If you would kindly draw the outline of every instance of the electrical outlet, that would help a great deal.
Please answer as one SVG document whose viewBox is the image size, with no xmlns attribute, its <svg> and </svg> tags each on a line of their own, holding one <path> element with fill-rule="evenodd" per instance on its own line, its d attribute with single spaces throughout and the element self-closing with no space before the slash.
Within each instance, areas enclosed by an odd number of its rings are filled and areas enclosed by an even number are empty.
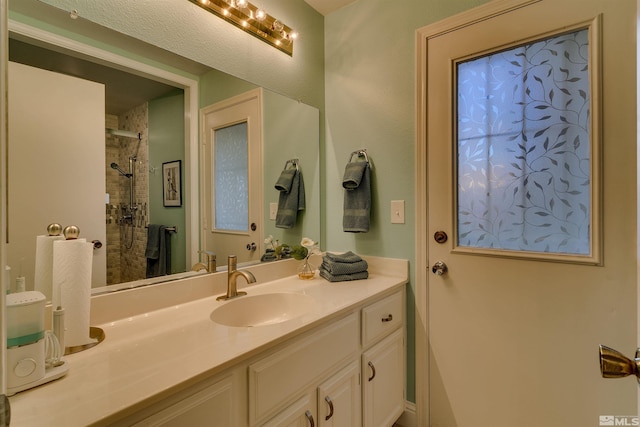
<svg viewBox="0 0 640 427">
<path fill-rule="evenodd" d="M 405 200 L 391 200 L 391 224 L 405 224 Z"/>
<path fill-rule="evenodd" d="M 271 202 L 269 205 L 269 219 L 271 220 L 275 220 L 277 215 L 278 205 L 277 203 Z"/>
</svg>

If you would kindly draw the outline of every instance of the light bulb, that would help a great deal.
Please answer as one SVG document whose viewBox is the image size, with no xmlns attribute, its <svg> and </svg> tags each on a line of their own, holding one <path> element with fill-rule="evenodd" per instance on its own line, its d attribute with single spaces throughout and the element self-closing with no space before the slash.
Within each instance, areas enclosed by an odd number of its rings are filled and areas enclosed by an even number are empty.
<svg viewBox="0 0 640 427">
<path fill-rule="evenodd" d="M 298 33 L 298 32 L 292 30 L 290 33 L 290 38 L 293 40 L 297 39 L 299 34 Z"/>
<path fill-rule="evenodd" d="M 284 28 L 284 26 L 280 21 L 276 20 L 275 20 L 272 25 L 272 29 L 275 31 L 280 32 L 282 32 Z"/>
<path fill-rule="evenodd" d="M 263 21 L 266 17 L 266 11 L 263 9 L 260 8 L 256 10 L 255 15 L 255 19 L 258 21 Z"/>
<path fill-rule="evenodd" d="M 236 0 L 235 2 L 235 6 L 238 8 L 246 8 L 248 5 L 248 0 Z"/>
</svg>

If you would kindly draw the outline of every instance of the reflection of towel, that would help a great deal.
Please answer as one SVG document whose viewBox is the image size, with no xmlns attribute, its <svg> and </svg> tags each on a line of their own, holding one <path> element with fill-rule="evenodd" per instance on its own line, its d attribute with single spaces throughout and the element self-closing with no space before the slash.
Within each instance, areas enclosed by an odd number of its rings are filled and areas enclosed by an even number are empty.
<svg viewBox="0 0 640 427">
<path fill-rule="evenodd" d="M 145 256 L 147 259 L 146 278 L 150 278 L 170 274 L 171 270 L 170 263 L 171 256 L 170 239 L 167 242 L 166 233 L 166 227 L 163 225 L 149 224 L 147 235 L 147 244 L 145 252 Z"/>
<path fill-rule="evenodd" d="M 371 193 L 370 178 L 370 168 L 368 162 L 351 162 L 346 165 L 343 181 L 344 194 L 343 229 L 346 232 L 368 232 L 370 224 Z"/>
<path fill-rule="evenodd" d="M 305 209 L 305 194 L 304 183 L 301 172 L 294 168 L 283 170 L 274 187 L 280 192 L 278 207 L 278 211 L 276 217 L 276 227 L 281 228 L 289 229 L 295 226 L 298 211 Z"/>
</svg>

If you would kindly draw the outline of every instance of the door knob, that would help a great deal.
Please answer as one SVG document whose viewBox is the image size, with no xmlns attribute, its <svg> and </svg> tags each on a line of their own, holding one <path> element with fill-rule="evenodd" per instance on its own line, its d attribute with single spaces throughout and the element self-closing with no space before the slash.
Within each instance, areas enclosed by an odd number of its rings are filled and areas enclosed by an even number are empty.
<svg viewBox="0 0 640 427">
<path fill-rule="evenodd" d="M 604 378 L 620 378 L 635 374 L 640 384 L 640 349 L 636 349 L 635 359 L 631 360 L 619 352 L 613 349 L 600 344 L 599 349 L 600 365 L 601 373 Z"/>
<path fill-rule="evenodd" d="M 437 274 L 435 275 L 441 276 L 447 273 L 448 269 L 447 265 L 443 262 L 441 261 L 437 261 L 432 267 L 432 273 Z"/>
<path fill-rule="evenodd" d="M 257 244 L 256 246 L 255 242 L 252 242 L 248 244 L 247 243 L 246 248 L 247 250 L 252 252 L 256 250 L 257 248 Z"/>
</svg>

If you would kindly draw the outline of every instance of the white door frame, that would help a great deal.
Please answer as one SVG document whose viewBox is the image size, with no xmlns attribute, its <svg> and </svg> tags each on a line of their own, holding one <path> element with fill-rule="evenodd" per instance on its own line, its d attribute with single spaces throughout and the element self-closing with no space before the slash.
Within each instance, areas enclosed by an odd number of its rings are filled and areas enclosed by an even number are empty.
<svg viewBox="0 0 640 427">
<path fill-rule="evenodd" d="M 13 20 L 8 20 L 8 26 L 2 26 L 10 32 L 25 36 L 31 39 L 67 49 L 96 60 L 101 64 L 174 86 L 184 90 L 185 154 L 185 193 L 187 200 L 185 204 L 185 234 L 187 251 L 186 256 L 186 265 L 189 266 L 199 259 L 198 252 L 199 235 L 198 230 L 199 221 L 198 168 L 198 118 L 197 114 L 199 101 L 198 81 L 172 72 L 71 39 Z M 5 29 L 3 33 L 8 39 L 8 33 Z"/>
<path fill-rule="evenodd" d="M 8 81 L 7 77 L 8 61 L 8 31 L 7 27 L 8 17 L 8 0 L 0 0 L 0 28 L 4 29 L 0 33 L 0 266 L 6 265 L 7 200 L 7 161 L 6 157 L 7 149 L 7 114 L 8 110 L 7 99 L 7 91 Z M 0 330 L 0 373 L 0 395 L 6 394 L 6 344 L 6 327 L 2 326 Z M 6 290 L 8 285 L 5 274 L 0 274 L 0 325 L 6 325 Z"/>
</svg>

